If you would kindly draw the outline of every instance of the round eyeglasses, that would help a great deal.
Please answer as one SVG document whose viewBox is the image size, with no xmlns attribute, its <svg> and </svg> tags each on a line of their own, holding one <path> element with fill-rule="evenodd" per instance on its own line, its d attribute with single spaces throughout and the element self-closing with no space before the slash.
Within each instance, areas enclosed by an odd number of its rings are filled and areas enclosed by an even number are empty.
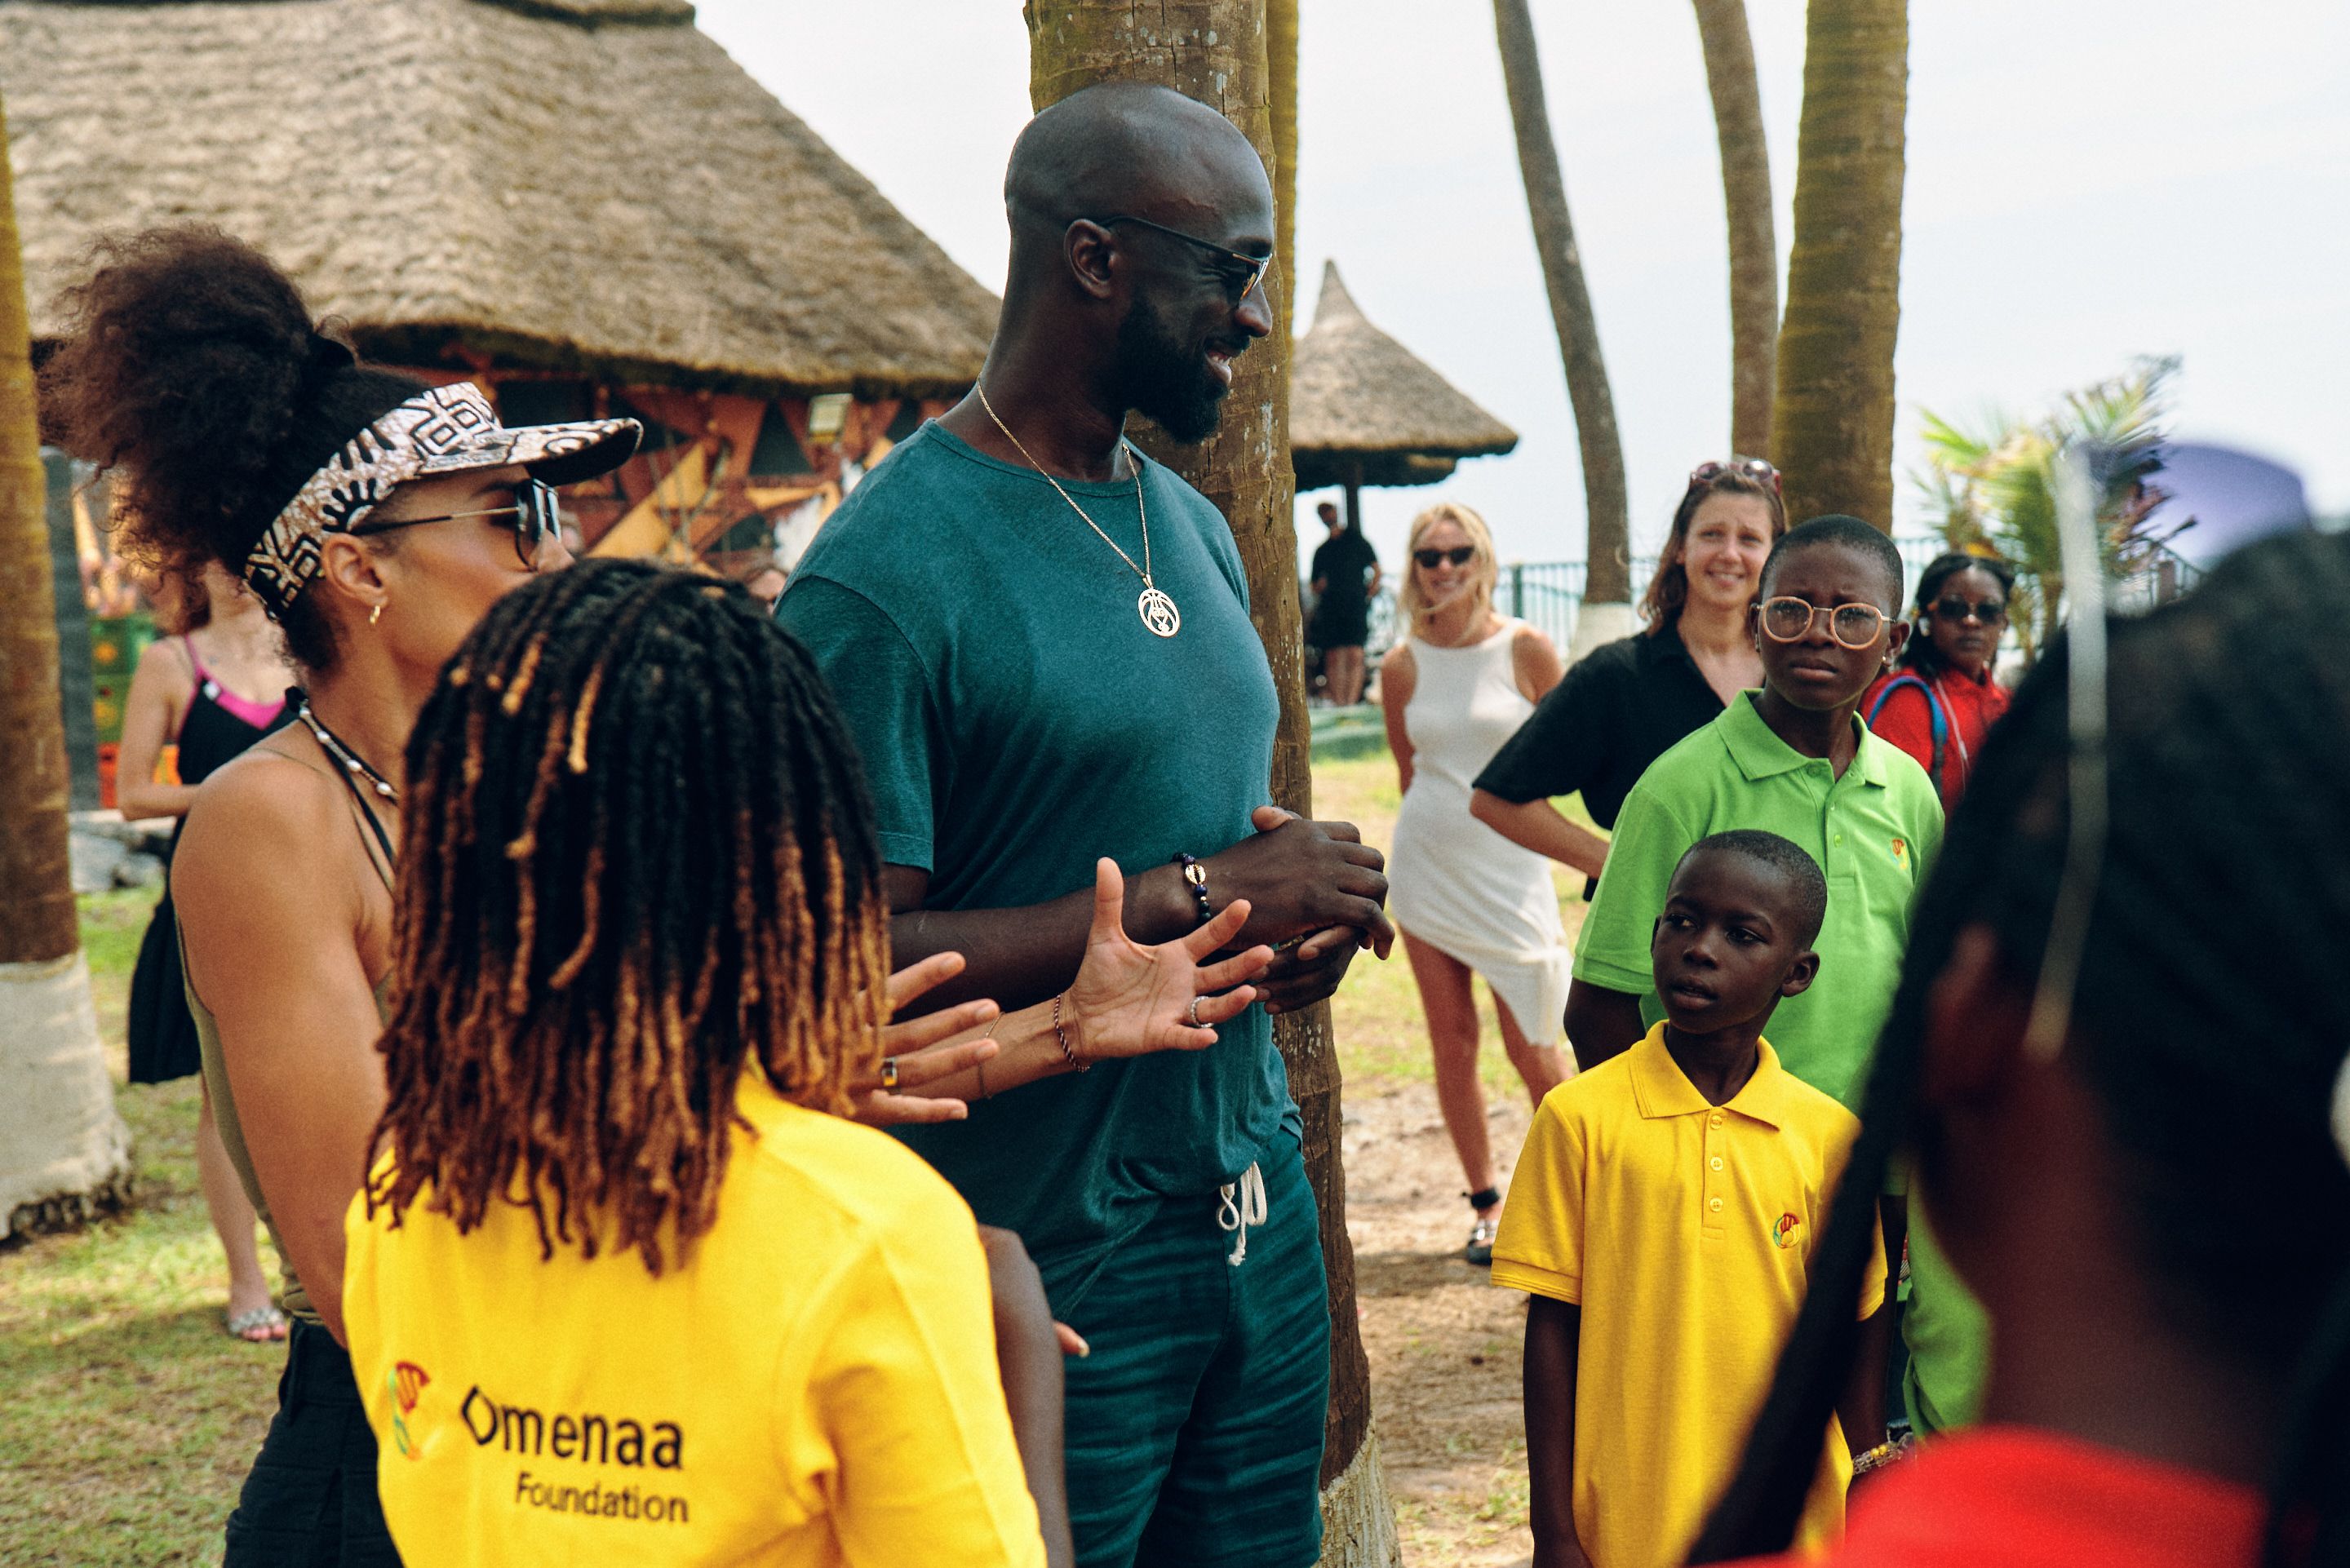
<svg viewBox="0 0 2350 1568">
<path fill-rule="evenodd" d="M 538 552 L 546 536 L 560 534 L 560 507 L 555 488 L 537 480 L 528 480 L 514 487 L 515 504 L 462 513 L 362 524 L 348 531 L 354 536 L 363 536 L 448 521 L 510 516 L 516 555 L 525 568 L 536 570 Z"/>
<path fill-rule="evenodd" d="M 1877 639 L 1888 617 L 1873 604 L 1854 603 L 1833 607 L 1816 607 L 1800 597 L 1782 596 L 1764 600 L 1760 608 L 1761 629 L 1776 642 L 1792 643 L 1806 636 L 1819 616 L 1826 615 L 1832 639 L 1845 648 L 1858 650 L 1870 647 Z"/>
</svg>

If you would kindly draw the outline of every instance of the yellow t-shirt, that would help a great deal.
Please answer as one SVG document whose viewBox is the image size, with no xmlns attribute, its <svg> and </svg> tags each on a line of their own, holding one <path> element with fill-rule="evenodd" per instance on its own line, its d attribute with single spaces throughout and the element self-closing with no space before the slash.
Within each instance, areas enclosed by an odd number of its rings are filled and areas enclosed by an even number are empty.
<svg viewBox="0 0 2350 1568">
<path fill-rule="evenodd" d="M 1840 1104 L 1787 1074 L 1766 1041 L 1752 1078 L 1723 1106 L 1710 1106 L 1664 1048 L 1662 1023 L 1628 1052 L 1556 1087 L 1539 1106 L 1513 1176 L 1492 1259 L 1492 1282 L 1580 1306 L 1572 1506 L 1578 1537 L 1596 1568 L 1669 1568 L 1680 1563 L 1736 1463 L 1805 1291 L 1808 1264 L 1859 1124 Z M 1797 1546 L 1816 1548 L 1841 1532 L 1849 1452 L 1832 1421 L 1824 1462 L 1804 1510 Z M 1883 1303 L 1885 1271 L 1880 1241 L 1858 1308 L 1865 1318 Z"/>
<path fill-rule="evenodd" d="M 380 1449 L 377 1480 L 390 1530 L 406 1562 L 441 1565 L 734 1564 L 1035 1567 L 1045 1561 L 1037 1515 L 1015 1448 L 995 1355 L 987 1271 L 970 1209 L 920 1158 L 882 1133 L 793 1106 L 746 1074 L 737 1105 L 758 1136 L 736 1133 L 714 1222 L 685 1263 L 653 1277 L 635 1252 L 583 1259 L 574 1247 L 544 1262 L 529 1210 L 499 1203 L 471 1235 L 416 1202 L 395 1229 L 357 1199 L 348 1216 L 344 1308 L 355 1374 Z"/>
</svg>

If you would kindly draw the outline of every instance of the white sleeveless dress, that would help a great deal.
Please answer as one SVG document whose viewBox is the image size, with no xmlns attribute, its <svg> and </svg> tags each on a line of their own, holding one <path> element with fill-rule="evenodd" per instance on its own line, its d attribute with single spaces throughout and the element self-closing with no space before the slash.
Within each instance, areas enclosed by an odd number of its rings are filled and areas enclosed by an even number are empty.
<svg viewBox="0 0 2350 1568">
<path fill-rule="evenodd" d="M 1403 719 L 1413 751 L 1413 776 L 1397 819 L 1388 868 L 1391 914 L 1414 940 L 1426 942 L 1469 966 L 1504 1001 L 1530 1044 L 1557 1043 L 1572 966 L 1548 860 L 1503 837 L 1469 815 L 1472 781 L 1534 711 L 1514 680 L 1513 638 L 1523 623 L 1505 618 L 1499 630 L 1475 645 L 1449 649 L 1411 639 L 1416 680 Z"/>
</svg>

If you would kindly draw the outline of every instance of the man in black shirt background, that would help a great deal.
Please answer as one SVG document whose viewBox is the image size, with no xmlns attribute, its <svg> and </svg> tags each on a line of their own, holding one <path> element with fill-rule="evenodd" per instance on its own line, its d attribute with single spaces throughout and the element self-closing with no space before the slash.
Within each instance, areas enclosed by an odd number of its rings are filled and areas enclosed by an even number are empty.
<svg viewBox="0 0 2350 1568">
<path fill-rule="evenodd" d="M 1316 600 L 1308 640 L 1322 652 L 1326 691 L 1333 704 L 1348 707 L 1361 701 L 1365 680 L 1365 646 L 1367 637 L 1368 607 L 1381 583 L 1381 569 L 1374 550 L 1357 528 L 1350 527 L 1334 503 L 1323 502 L 1316 510 L 1329 531 L 1327 539 L 1315 549 L 1310 567 L 1311 587 Z"/>
</svg>

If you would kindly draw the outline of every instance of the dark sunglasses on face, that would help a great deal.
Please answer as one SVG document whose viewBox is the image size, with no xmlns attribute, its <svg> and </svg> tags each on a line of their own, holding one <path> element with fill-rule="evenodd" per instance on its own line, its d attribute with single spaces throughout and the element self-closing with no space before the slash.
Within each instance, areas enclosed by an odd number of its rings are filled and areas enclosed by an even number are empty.
<svg viewBox="0 0 2350 1568">
<path fill-rule="evenodd" d="M 1727 473 L 1737 473 L 1758 483 L 1769 485 L 1774 494 L 1782 493 L 1782 477 L 1769 462 L 1762 459 L 1734 456 L 1726 461 L 1710 461 L 1702 462 L 1690 472 L 1689 488 L 1696 489 Z"/>
<path fill-rule="evenodd" d="M 1985 626 L 1995 626 L 2004 621 L 2007 613 L 2005 605 L 1999 601 L 1983 601 L 1971 603 L 1955 596 L 1947 596 L 1938 599 L 1931 607 L 1931 613 L 1939 618 L 1955 624 L 1962 621 L 1970 615 Z"/>
<path fill-rule="evenodd" d="M 1216 268 L 1235 305 L 1243 300 L 1267 278 L 1274 262 L 1273 256 L 1257 257 L 1136 215 L 1119 214 L 1091 221 L 1105 228 L 1128 223 L 1149 228 L 1209 252 L 1232 265 Z"/>
<path fill-rule="evenodd" d="M 1456 567 L 1467 565 L 1474 556 L 1475 551 L 1473 546 L 1463 545 L 1448 549 L 1423 548 L 1413 551 L 1413 558 L 1418 566 L 1426 569 L 1434 569 L 1440 564 L 1449 564 Z"/>
<path fill-rule="evenodd" d="M 1765 600 L 1761 607 L 1761 628 L 1776 642 L 1792 643 L 1806 636 L 1819 615 L 1828 616 L 1830 635 L 1838 645 L 1856 650 L 1867 649 L 1876 641 L 1887 618 L 1874 605 L 1856 603 L 1834 607 L 1815 607 L 1799 597 L 1783 596 Z"/>
<path fill-rule="evenodd" d="M 546 535 L 558 533 L 560 525 L 559 504 L 554 487 L 532 479 L 515 487 L 515 503 L 512 505 L 461 513 L 361 524 L 348 531 L 357 537 L 442 522 L 510 516 L 517 557 L 525 567 L 535 569 L 538 550 Z"/>
</svg>

